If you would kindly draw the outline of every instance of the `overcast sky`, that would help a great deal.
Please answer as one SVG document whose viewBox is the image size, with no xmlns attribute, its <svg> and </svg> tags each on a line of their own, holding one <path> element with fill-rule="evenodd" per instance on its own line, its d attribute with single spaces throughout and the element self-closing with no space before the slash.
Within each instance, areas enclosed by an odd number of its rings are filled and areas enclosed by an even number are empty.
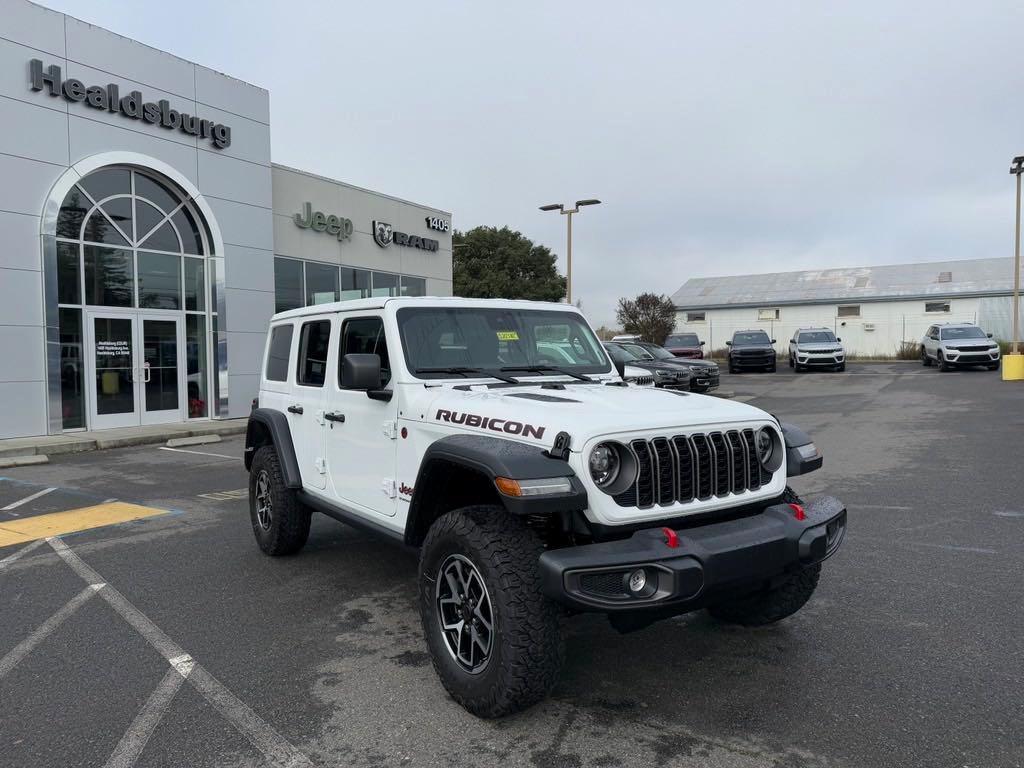
<svg viewBox="0 0 1024 768">
<path fill-rule="evenodd" d="M 454 212 L 456 228 L 506 224 L 556 251 L 564 271 L 565 217 L 536 210 L 540 204 L 596 197 L 604 202 L 575 218 L 574 291 L 594 324 L 611 323 L 617 297 L 651 290 L 670 294 L 690 277 L 810 268 L 1012 255 L 1014 196 L 1008 161 L 1024 151 L 1024 114 L 1021 57 L 1024 4 L 1017 2 L 634 2 L 303 2 L 163 0 L 43 0 L 43 4 L 271 90 L 272 160 Z"/>
</svg>

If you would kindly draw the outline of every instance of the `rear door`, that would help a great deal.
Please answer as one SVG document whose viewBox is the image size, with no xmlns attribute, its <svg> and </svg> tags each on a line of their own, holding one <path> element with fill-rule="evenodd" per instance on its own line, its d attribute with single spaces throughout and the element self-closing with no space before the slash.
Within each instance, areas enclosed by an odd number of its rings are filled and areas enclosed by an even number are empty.
<svg viewBox="0 0 1024 768">
<path fill-rule="evenodd" d="M 292 396 L 286 406 L 290 428 L 304 487 L 319 489 L 326 489 L 325 426 L 324 409 L 325 389 L 328 378 L 328 361 L 333 321 L 331 316 L 318 316 L 304 319 L 298 324 L 297 350 L 294 385 L 291 389 Z"/>
</svg>

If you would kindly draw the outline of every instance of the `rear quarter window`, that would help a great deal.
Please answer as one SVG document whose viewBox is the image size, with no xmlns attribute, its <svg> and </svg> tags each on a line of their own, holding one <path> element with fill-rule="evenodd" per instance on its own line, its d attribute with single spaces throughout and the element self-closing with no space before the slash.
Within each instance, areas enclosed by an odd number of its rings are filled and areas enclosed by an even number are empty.
<svg viewBox="0 0 1024 768">
<path fill-rule="evenodd" d="M 288 381 L 289 360 L 294 327 L 290 324 L 277 326 L 271 329 L 271 334 L 266 366 L 266 379 L 270 381 Z"/>
</svg>

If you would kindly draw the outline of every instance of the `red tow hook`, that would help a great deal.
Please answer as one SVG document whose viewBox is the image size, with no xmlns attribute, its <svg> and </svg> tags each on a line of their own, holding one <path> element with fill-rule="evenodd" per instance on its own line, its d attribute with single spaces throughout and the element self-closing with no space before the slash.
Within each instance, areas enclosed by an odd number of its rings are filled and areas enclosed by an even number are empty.
<svg viewBox="0 0 1024 768">
<path fill-rule="evenodd" d="M 805 520 L 806 516 L 804 508 L 800 505 L 795 503 L 790 503 L 788 506 L 792 509 L 796 520 L 801 521 Z"/>
<path fill-rule="evenodd" d="M 662 532 L 665 536 L 665 543 L 670 548 L 677 548 L 679 545 L 679 540 L 675 531 L 668 527 L 662 527 Z"/>
</svg>

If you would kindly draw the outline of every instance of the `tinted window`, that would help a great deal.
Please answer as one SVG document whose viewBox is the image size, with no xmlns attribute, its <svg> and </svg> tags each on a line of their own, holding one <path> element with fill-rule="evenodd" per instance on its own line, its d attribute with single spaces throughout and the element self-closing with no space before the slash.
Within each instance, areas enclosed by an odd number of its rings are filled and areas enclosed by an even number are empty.
<svg viewBox="0 0 1024 768">
<path fill-rule="evenodd" d="M 300 339 L 297 380 L 299 384 L 316 387 L 322 387 L 325 380 L 327 358 L 328 354 L 331 324 L 329 319 L 305 323 L 302 327 Z"/>
<path fill-rule="evenodd" d="M 734 345 L 769 344 L 770 340 L 766 333 L 762 332 L 751 332 L 749 333 L 738 333 L 734 334 L 733 341 Z"/>
<path fill-rule="evenodd" d="M 266 369 L 266 379 L 276 381 L 286 381 L 288 376 L 288 364 L 293 331 L 293 326 L 289 324 L 275 327 L 272 331 Z"/>
<path fill-rule="evenodd" d="M 940 330 L 941 339 L 946 340 L 987 338 L 987 336 L 980 328 L 974 327 L 955 327 L 953 328 L 944 328 Z"/>
<path fill-rule="evenodd" d="M 628 363 L 635 362 L 637 358 L 625 349 L 623 347 L 613 344 L 605 345 L 605 348 L 613 361 L 621 363 Z"/>
<path fill-rule="evenodd" d="M 669 360 L 674 360 L 676 359 L 674 355 L 666 349 L 653 344 L 642 344 L 641 347 L 656 359 Z"/>
<path fill-rule="evenodd" d="M 699 346 L 698 336 L 695 334 L 674 334 L 667 337 L 666 342 L 665 341 L 666 346 L 693 347 Z"/>
<path fill-rule="evenodd" d="M 274 262 L 275 288 L 275 312 L 285 311 L 303 306 L 303 262 L 295 260 L 275 257 Z"/>
<path fill-rule="evenodd" d="M 138 273 L 139 306 L 150 308 L 181 309 L 181 257 L 177 255 L 139 251 L 137 255 Z"/>
<path fill-rule="evenodd" d="M 352 353 L 367 354 L 375 354 L 380 357 L 381 365 L 381 387 L 386 386 L 391 377 L 391 373 L 386 340 L 382 319 L 377 317 L 346 319 L 342 329 L 341 346 L 338 367 L 338 382 L 341 387 L 341 368 L 344 355 Z"/>
<path fill-rule="evenodd" d="M 334 266 L 307 262 L 305 265 L 306 305 L 312 305 L 333 302 L 339 300 L 338 285 L 338 268 Z"/>
<path fill-rule="evenodd" d="M 653 359 L 653 355 L 645 349 L 639 345 L 633 344 L 624 345 L 628 352 L 629 352 L 639 359 Z"/>
<path fill-rule="evenodd" d="M 803 332 L 799 334 L 798 343 L 803 344 L 826 343 L 832 343 L 836 342 L 836 337 L 832 332 L 826 331 L 812 331 L 810 332 Z"/>
</svg>

